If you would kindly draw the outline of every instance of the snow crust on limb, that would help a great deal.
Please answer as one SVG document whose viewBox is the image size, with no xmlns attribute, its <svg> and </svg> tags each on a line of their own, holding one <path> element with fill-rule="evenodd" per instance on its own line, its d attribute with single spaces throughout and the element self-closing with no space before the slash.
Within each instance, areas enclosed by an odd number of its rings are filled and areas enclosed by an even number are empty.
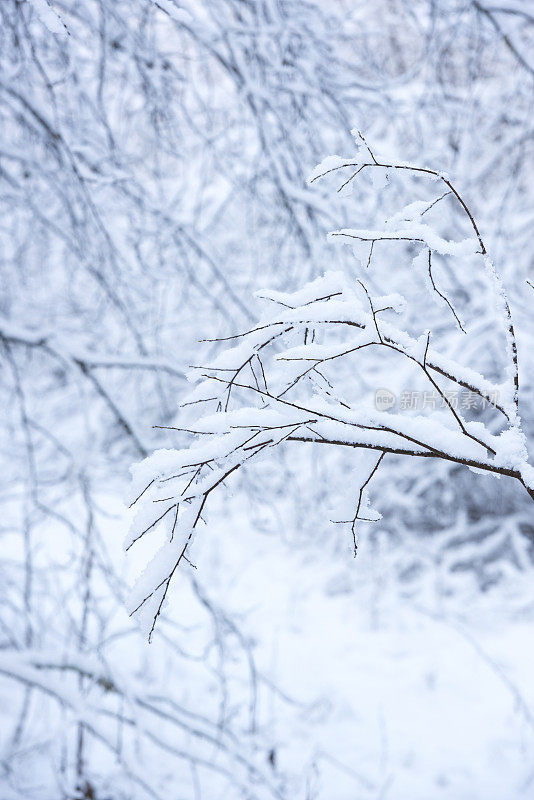
<svg viewBox="0 0 534 800">
<path fill-rule="evenodd" d="M 425 244 L 432 250 L 442 255 L 457 256 L 465 256 L 477 254 L 478 242 L 474 239 L 468 239 L 458 242 L 447 240 L 438 235 L 430 226 L 424 224 L 411 222 L 410 224 L 396 229 L 387 227 L 383 230 L 371 230 L 346 228 L 332 231 L 327 235 L 332 238 L 339 237 L 353 238 L 373 242 L 384 240 L 401 240 L 418 241 Z"/>
<path fill-rule="evenodd" d="M 193 19 L 192 14 L 186 9 L 180 6 L 176 5 L 170 0 L 157 0 L 157 4 L 173 19 L 178 22 L 192 23 Z M 156 0 L 152 0 L 155 4 L 156 4 Z"/>
<path fill-rule="evenodd" d="M 33 8 L 38 17 L 48 29 L 52 33 L 62 36 L 67 35 L 67 30 L 61 18 L 47 1 L 48 0 L 26 0 Z"/>
<path fill-rule="evenodd" d="M 359 165 L 350 157 L 344 158 L 338 155 L 333 155 L 325 158 L 318 164 L 310 174 L 307 180 L 308 184 L 312 183 L 325 173 L 338 169 L 344 165 L 350 165 L 356 167 Z"/>
</svg>

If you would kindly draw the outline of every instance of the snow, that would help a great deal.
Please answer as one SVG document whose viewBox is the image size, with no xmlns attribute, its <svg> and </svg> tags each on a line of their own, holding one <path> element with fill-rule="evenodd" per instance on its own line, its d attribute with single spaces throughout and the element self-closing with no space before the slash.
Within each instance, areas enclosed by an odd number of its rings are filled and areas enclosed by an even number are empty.
<svg viewBox="0 0 534 800">
<path fill-rule="evenodd" d="M 152 0 L 152 2 L 160 7 L 174 20 L 180 23 L 190 23 L 193 19 L 192 14 L 185 8 L 178 5 L 172 0 Z"/>
<path fill-rule="evenodd" d="M 425 598 L 412 597 L 395 586 L 394 565 L 406 546 L 385 543 L 376 551 L 365 536 L 360 538 L 358 559 L 347 558 L 345 551 L 328 557 L 309 546 L 301 554 L 273 537 L 257 537 L 239 514 L 232 525 L 232 547 L 224 545 L 224 528 L 216 523 L 202 549 L 209 564 L 203 568 L 217 571 L 212 593 L 224 593 L 229 608 L 238 611 L 245 595 L 250 609 L 245 630 L 254 640 L 260 629 L 263 637 L 256 647 L 259 671 L 267 673 L 293 701 L 286 704 L 281 696 L 263 709 L 278 735 L 277 764 L 291 772 L 293 797 L 307 782 L 320 798 L 371 798 L 385 792 L 390 799 L 441 797 L 470 800 L 520 800 L 528 789 L 534 745 L 534 727 L 530 709 L 534 700 L 530 671 L 534 653 L 528 620 L 517 617 L 496 597 L 484 599 L 466 589 L 463 600 L 437 596 L 430 580 Z"/>
<path fill-rule="evenodd" d="M 346 290 L 348 282 L 345 274 L 340 271 L 330 271 L 312 281 L 307 282 L 304 286 L 293 292 L 284 292 L 269 290 L 263 290 L 255 293 L 256 297 L 273 301 L 292 308 L 309 304 L 317 300 Z"/>
<path fill-rule="evenodd" d="M 485 11 L 477 4 L 319 2 L 218 3 L 207 0 L 27 0 L 2 4 L 0 39 L 0 178 L 2 285 L 0 302 L 1 504 L 0 527 L 0 800 L 50 800 L 54 798 L 233 800 L 519 800 L 534 797 L 533 580 L 534 549 L 532 440 L 534 434 L 531 247 L 533 223 L 530 163 L 533 73 L 526 55 L 534 27 L 516 0 Z M 516 341 L 519 366 L 519 399 L 514 385 Z"/>
<path fill-rule="evenodd" d="M 53 8 L 51 4 L 46 0 L 27 0 L 32 7 L 39 18 L 41 20 L 51 33 L 63 36 L 67 35 L 67 30 L 60 16 Z"/>
<path fill-rule="evenodd" d="M 387 169 L 388 168 L 374 167 L 371 170 L 371 178 L 374 189 L 378 191 L 386 187 L 389 183 L 389 173 Z"/>
<path fill-rule="evenodd" d="M 399 211 L 389 217 L 386 221 L 386 226 L 394 228 L 399 224 L 416 221 L 434 204 L 437 198 L 426 200 L 418 200 L 406 205 Z"/>
<path fill-rule="evenodd" d="M 314 169 L 307 179 L 309 185 L 310 184 L 323 174 L 340 169 L 342 166 L 358 167 L 358 163 L 355 163 L 353 158 L 344 158 L 338 155 L 331 155 L 322 160 Z"/>
<path fill-rule="evenodd" d="M 496 442 L 497 452 L 494 462 L 500 466 L 507 467 L 521 471 L 522 466 L 525 465 L 528 459 L 528 455 L 525 436 L 521 429 L 515 426 L 512 426 L 501 432 Z"/>
<path fill-rule="evenodd" d="M 373 230 L 345 228 L 332 231 L 327 235 L 332 238 L 353 238 L 365 241 L 396 240 L 405 240 L 422 242 L 427 245 L 429 249 L 443 255 L 460 257 L 476 254 L 479 246 L 477 240 L 472 238 L 457 242 L 444 239 L 437 234 L 430 226 L 420 223 L 412 222 L 398 229 Z"/>
</svg>

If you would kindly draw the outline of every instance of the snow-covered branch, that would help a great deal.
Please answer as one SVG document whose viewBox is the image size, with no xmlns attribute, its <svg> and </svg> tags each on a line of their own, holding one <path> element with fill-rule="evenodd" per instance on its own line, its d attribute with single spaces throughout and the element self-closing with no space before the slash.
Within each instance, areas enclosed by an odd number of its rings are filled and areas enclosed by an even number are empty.
<svg viewBox="0 0 534 800">
<path fill-rule="evenodd" d="M 262 292 L 260 296 L 282 310 L 263 319 L 253 328 L 218 341 L 228 346 L 211 362 L 195 368 L 190 377 L 202 379 L 181 405 L 199 409 L 198 419 L 178 429 L 196 437 L 189 448 L 158 451 L 133 469 L 131 505 L 137 508 L 126 549 L 164 525 L 166 541 L 137 582 L 129 601 L 130 613 L 137 616 L 150 637 L 166 600 L 172 579 L 183 562 L 188 563 L 191 544 L 211 494 L 243 466 L 285 443 L 308 443 L 350 448 L 370 455 L 360 459 L 361 488 L 355 500 L 355 513 L 348 519 L 357 551 L 356 523 L 380 519 L 380 515 L 368 508 L 367 487 L 386 454 L 439 459 L 478 471 L 516 479 L 534 500 L 534 469 L 529 465 L 525 439 L 517 412 L 517 354 L 509 307 L 493 268 L 486 265 L 501 295 L 509 352 L 509 367 L 503 384 L 494 384 L 474 369 L 447 357 L 431 344 L 431 331 L 425 328 L 425 307 L 415 309 L 422 332 L 417 337 L 401 329 L 394 319 L 405 310 L 406 300 L 398 294 L 376 295 L 368 287 L 370 272 L 355 281 L 343 272 L 329 272 L 293 293 Z M 466 212 L 477 238 L 459 244 L 443 238 L 419 219 L 433 204 L 412 202 L 381 230 L 339 230 L 333 235 L 375 243 L 387 240 L 423 243 L 427 252 L 431 291 L 443 298 L 431 274 L 431 257 L 434 252 L 460 260 L 463 256 L 487 260 L 487 253 L 474 219 L 449 179 L 429 169 L 379 163 L 368 147 L 373 161 L 362 166 L 414 171 L 441 179 Z M 390 372 L 408 375 L 433 393 L 440 406 L 430 414 L 396 412 L 376 406 L 376 395 L 355 396 L 354 376 L 367 373 L 368 383 Z M 500 416 L 485 422 L 464 417 L 451 396 L 450 385 L 466 387 Z M 357 164 L 332 165 L 331 159 L 315 172 L 315 176 Z"/>
</svg>

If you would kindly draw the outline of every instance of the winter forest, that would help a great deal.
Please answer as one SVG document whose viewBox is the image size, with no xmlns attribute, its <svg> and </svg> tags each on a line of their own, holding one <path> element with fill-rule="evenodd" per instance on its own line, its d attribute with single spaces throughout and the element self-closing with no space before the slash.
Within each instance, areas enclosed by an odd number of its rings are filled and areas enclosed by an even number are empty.
<svg viewBox="0 0 534 800">
<path fill-rule="evenodd" d="M 534 5 L 527 0 L 1 0 L 0 5 L 0 652 L 0 800 L 527 800 L 534 798 L 534 194 Z"/>
</svg>

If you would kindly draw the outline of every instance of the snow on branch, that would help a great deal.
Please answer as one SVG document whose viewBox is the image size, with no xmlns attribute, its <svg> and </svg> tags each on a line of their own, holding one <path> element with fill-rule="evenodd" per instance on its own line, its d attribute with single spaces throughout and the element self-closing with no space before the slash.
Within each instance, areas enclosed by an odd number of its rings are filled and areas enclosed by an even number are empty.
<svg viewBox="0 0 534 800">
<path fill-rule="evenodd" d="M 420 219 L 434 203 L 412 203 L 382 230 L 343 229 L 332 234 L 344 238 L 358 237 L 374 244 L 383 240 L 407 240 L 423 243 L 432 290 L 448 304 L 462 331 L 466 333 L 450 301 L 438 290 L 431 271 L 431 253 L 482 258 L 500 294 L 507 337 L 509 367 L 504 385 L 493 384 L 472 368 L 450 359 L 433 347 L 429 329 L 416 338 L 398 327 L 394 316 L 402 312 L 407 302 L 399 294 L 375 295 L 365 279 L 355 281 L 342 272 L 329 272 L 292 293 L 264 292 L 258 295 L 276 306 L 270 314 L 249 329 L 218 341 L 224 349 L 211 362 L 195 367 L 189 377 L 199 383 L 182 402 L 183 407 L 197 407 L 197 421 L 179 429 L 195 437 L 188 448 L 159 450 L 134 467 L 130 501 L 135 513 L 126 549 L 163 527 L 166 540 L 140 577 L 130 595 L 129 612 L 138 619 L 150 639 L 169 592 L 172 580 L 181 565 L 190 564 L 190 545 L 205 514 L 209 496 L 244 465 L 287 443 L 349 448 L 369 456 L 358 460 L 360 486 L 351 511 L 338 521 L 349 524 L 356 554 L 358 522 L 379 520 L 380 515 L 369 508 L 368 486 L 386 456 L 395 455 L 439 459 L 518 481 L 534 500 L 534 469 L 528 463 L 526 444 L 517 413 L 518 387 L 515 335 L 507 302 L 472 215 L 448 179 L 431 170 L 403 165 L 380 164 L 362 138 L 370 158 L 360 166 L 337 157 L 326 161 L 314 173 L 313 180 L 327 172 L 350 168 L 352 179 L 363 169 L 379 166 L 428 174 L 444 182 L 448 188 L 435 202 L 452 193 L 473 226 L 474 239 L 456 244 L 441 237 Z M 432 414 L 385 413 L 363 397 L 355 403 L 350 381 L 340 377 L 385 364 L 387 359 L 397 368 L 406 364 L 442 402 Z M 468 389 L 498 412 L 499 427 L 464 418 L 447 393 L 444 380 Z M 418 318 L 423 317 L 425 309 L 416 309 Z"/>
</svg>

